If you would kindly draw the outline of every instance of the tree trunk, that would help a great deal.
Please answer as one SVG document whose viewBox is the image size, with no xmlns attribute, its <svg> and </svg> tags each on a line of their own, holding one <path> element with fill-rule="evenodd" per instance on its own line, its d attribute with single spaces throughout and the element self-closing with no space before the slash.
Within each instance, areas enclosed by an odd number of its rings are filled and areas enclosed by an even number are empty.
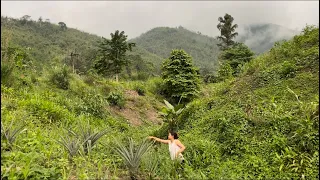
<svg viewBox="0 0 320 180">
<path fill-rule="evenodd" d="M 118 82 L 118 74 L 116 74 L 116 82 Z"/>
</svg>

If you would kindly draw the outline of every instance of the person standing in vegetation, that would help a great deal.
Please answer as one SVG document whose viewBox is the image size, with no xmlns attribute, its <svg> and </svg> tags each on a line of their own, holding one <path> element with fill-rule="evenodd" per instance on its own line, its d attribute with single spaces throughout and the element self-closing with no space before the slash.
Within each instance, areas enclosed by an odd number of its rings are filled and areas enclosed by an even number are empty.
<svg viewBox="0 0 320 180">
<path fill-rule="evenodd" d="M 185 149 L 185 147 L 178 139 L 178 134 L 176 132 L 172 131 L 171 130 L 168 134 L 168 140 L 164 140 L 153 136 L 149 136 L 149 139 L 152 139 L 158 142 L 165 143 L 165 144 L 169 144 L 169 149 L 171 160 L 178 160 L 184 163 L 184 158 L 182 154 L 182 153 Z"/>
</svg>

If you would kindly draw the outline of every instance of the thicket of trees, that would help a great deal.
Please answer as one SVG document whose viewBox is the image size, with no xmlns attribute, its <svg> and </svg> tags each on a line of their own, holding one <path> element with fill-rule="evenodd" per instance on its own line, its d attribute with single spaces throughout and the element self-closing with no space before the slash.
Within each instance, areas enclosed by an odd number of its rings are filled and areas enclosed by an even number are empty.
<svg viewBox="0 0 320 180">
<path fill-rule="evenodd" d="M 204 77 L 205 82 L 219 82 L 237 75 L 239 74 L 243 65 L 253 59 L 255 53 L 249 49 L 245 44 L 234 41 L 234 40 L 238 34 L 235 29 L 239 26 L 237 24 L 233 24 L 234 19 L 230 14 L 225 14 L 225 16 L 218 18 L 219 23 L 217 27 L 220 31 L 221 35 L 216 38 L 221 42 L 218 45 L 221 50 L 219 57 L 220 67 L 217 73 L 208 74 Z"/>
</svg>

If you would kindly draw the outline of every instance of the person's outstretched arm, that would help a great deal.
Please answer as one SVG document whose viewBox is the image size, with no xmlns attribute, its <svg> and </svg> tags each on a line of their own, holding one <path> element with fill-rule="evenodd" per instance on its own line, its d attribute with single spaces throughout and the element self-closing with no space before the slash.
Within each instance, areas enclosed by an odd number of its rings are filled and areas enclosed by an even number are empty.
<svg viewBox="0 0 320 180">
<path fill-rule="evenodd" d="M 154 139 L 155 141 L 167 144 L 171 141 L 169 140 L 165 140 L 152 136 L 147 137 L 150 139 Z"/>
</svg>

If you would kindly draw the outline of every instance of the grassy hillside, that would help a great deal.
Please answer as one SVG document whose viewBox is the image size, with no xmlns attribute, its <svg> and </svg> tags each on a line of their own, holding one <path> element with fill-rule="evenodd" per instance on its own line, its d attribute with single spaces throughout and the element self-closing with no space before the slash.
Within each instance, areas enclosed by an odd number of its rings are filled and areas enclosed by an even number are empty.
<svg viewBox="0 0 320 180">
<path fill-rule="evenodd" d="M 299 32 L 274 24 L 253 24 L 245 26 L 237 38 L 237 41 L 245 43 L 248 47 L 252 49 L 255 53 L 260 54 L 270 50 L 274 44 L 276 42 L 284 40 L 288 40 L 290 39 L 295 35 L 299 34 Z"/>
<path fill-rule="evenodd" d="M 60 69 L 44 69 L 42 75 L 31 78 L 28 71 L 17 69 L 11 75 L 17 77 L 8 87 L 3 81 L 1 87 L 1 135 L 1 179 L 75 179 L 100 179 L 115 179 L 127 176 L 119 156 L 115 154 L 112 148 L 116 140 L 120 142 L 128 137 L 132 137 L 137 141 L 143 139 L 162 123 L 157 114 L 162 105 L 155 95 L 157 90 L 152 81 L 147 83 L 137 82 L 122 82 L 118 83 L 95 76 L 80 76 L 76 74 L 68 73 L 67 79 L 70 84 L 67 89 L 61 89 L 59 82 L 65 81 L 54 77 L 62 76 Z M 76 132 L 83 136 L 88 132 L 94 133 L 106 130 L 107 134 L 100 139 L 88 156 L 83 154 L 77 155 L 69 163 L 69 152 L 58 141 L 66 139 L 65 143 L 74 148 L 80 143 L 78 137 L 70 135 L 67 130 Z M 13 137 L 13 132 L 21 127 L 26 131 L 17 134 L 16 139 L 13 145 L 5 141 L 6 137 Z"/>
<path fill-rule="evenodd" d="M 230 79 L 222 83 L 213 84 L 204 88 L 202 98 L 190 103 L 179 119 L 180 127 L 181 141 L 185 142 L 188 149 L 185 155 L 189 162 L 190 178 L 197 179 L 204 177 L 212 179 L 319 179 L 319 66 L 319 29 L 307 27 L 301 35 L 295 37 L 290 41 L 275 45 L 269 53 L 258 57 L 246 65 L 240 77 L 235 79 Z"/>
<path fill-rule="evenodd" d="M 217 40 L 213 38 L 192 32 L 182 27 L 177 28 L 161 27 L 157 27 L 147 32 L 136 38 L 129 40 L 138 44 L 151 53 L 155 54 L 163 58 L 168 58 L 172 49 L 183 49 L 192 56 L 195 63 L 202 71 L 211 71 L 215 70 L 218 66 L 217 58 L 218 56 L 219 50 L 217 46 Z"/>
</svg>

